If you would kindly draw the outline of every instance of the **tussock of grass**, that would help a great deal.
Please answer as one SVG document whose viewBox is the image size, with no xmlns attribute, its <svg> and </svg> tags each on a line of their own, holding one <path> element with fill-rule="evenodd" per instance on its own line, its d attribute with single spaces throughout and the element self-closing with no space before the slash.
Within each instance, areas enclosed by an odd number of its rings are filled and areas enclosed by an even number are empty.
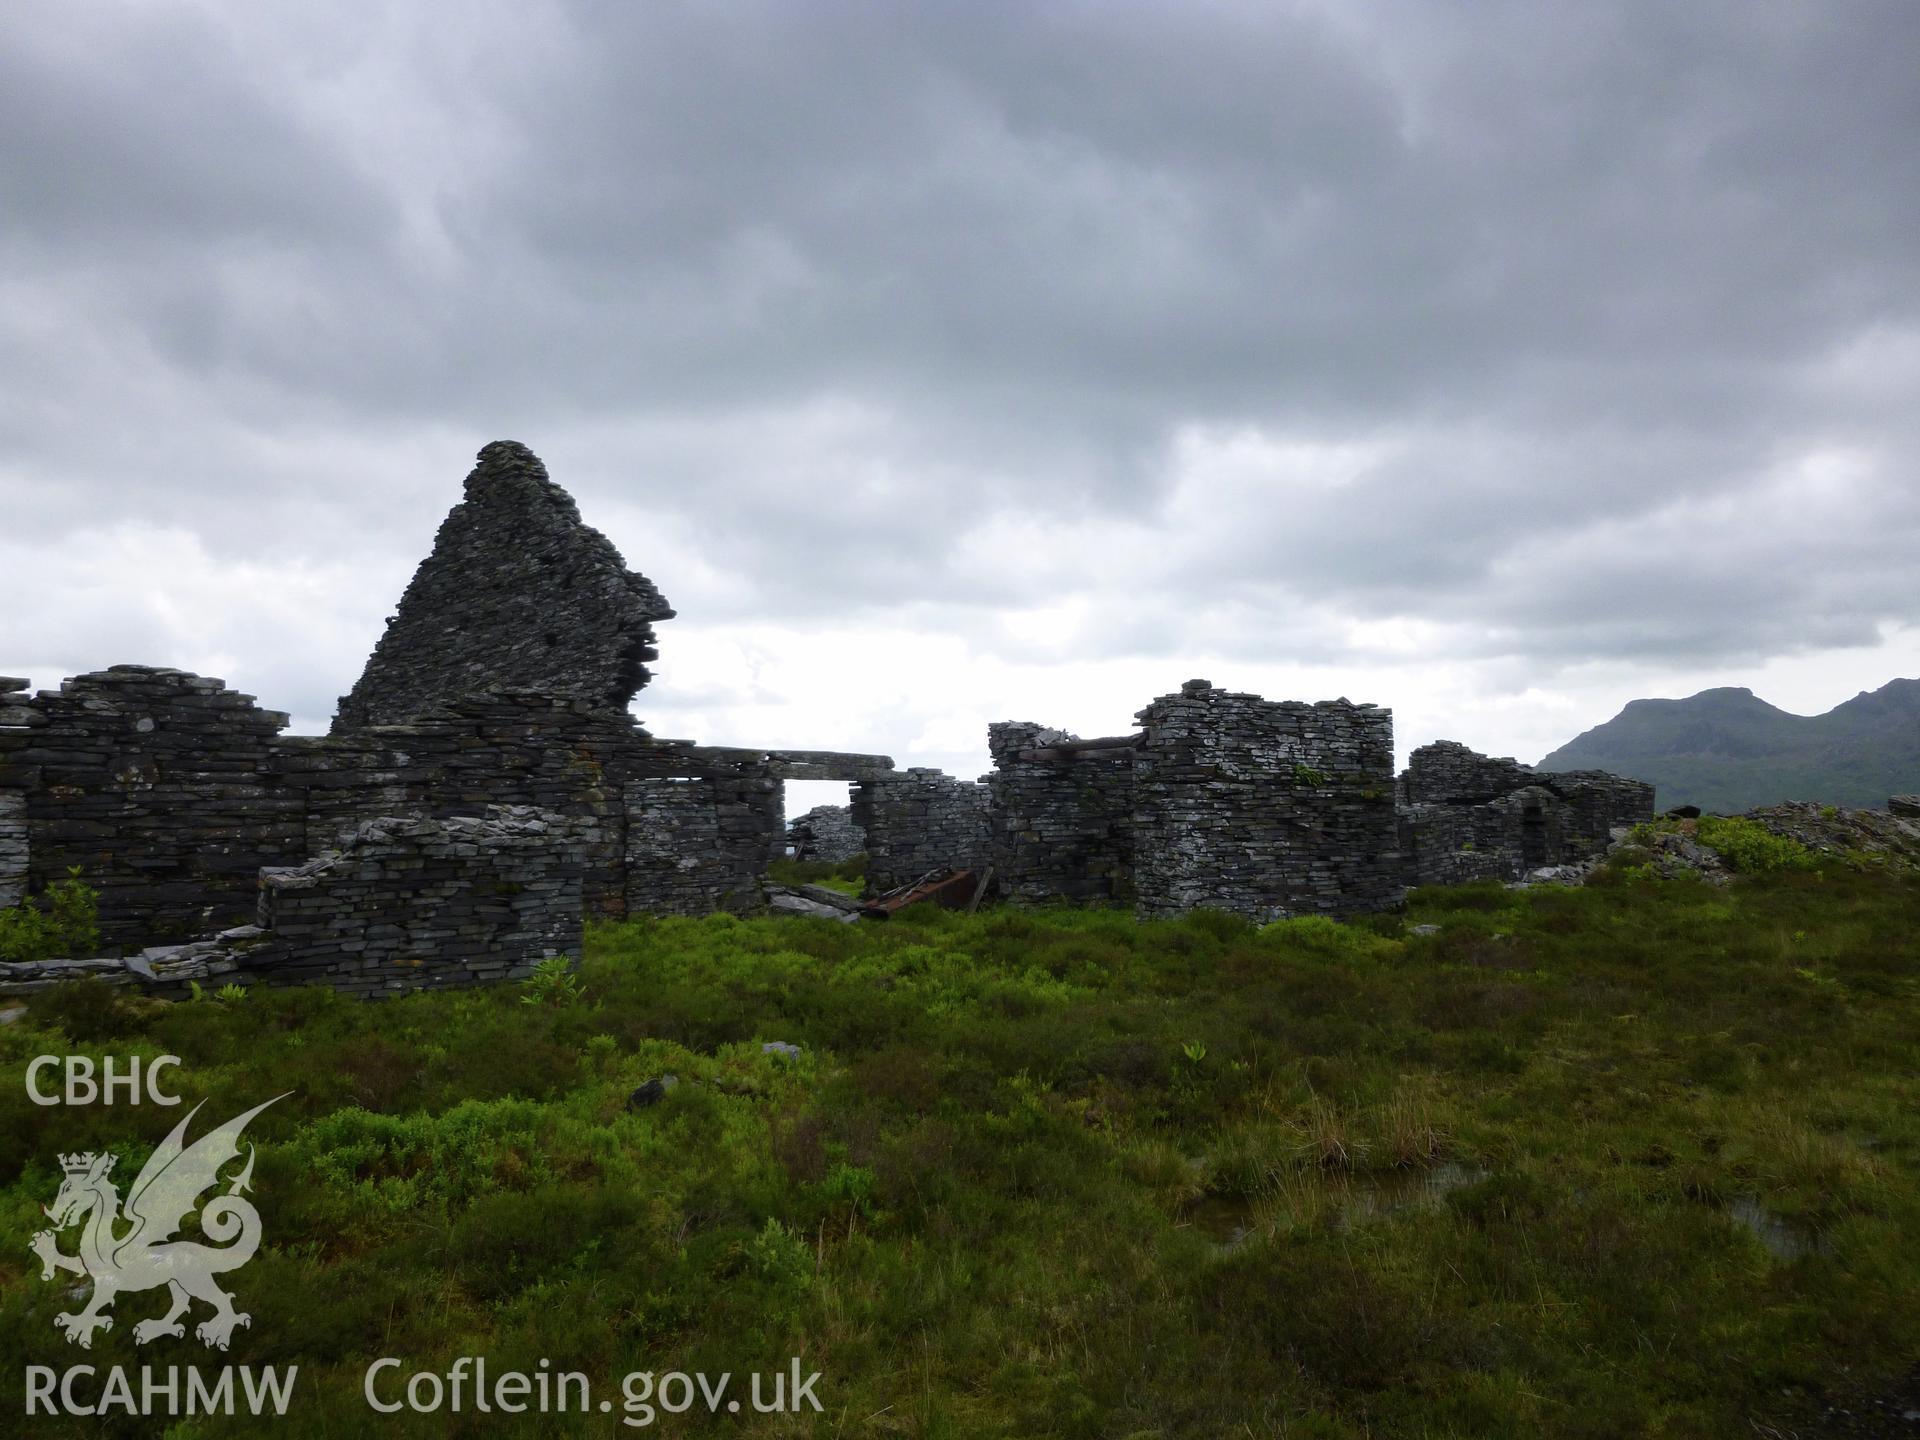
<svg viewBox="0 0 1920 1440">
<path fill-rule="evenodd" d="M 27 1254 L 62 1150 L 119 1147 L 129 1173 L 180 1111 L 44 1110 L 26 1102 L 19 1072 L 42 1051 L 184 1056 L 179 1089 L 218 1113 L 293 1088 L 256 1123 L 267 1248 L 233 1281 L 254 1318 L 230 1358 L 301 1366 L 304 1403 L 277 1434 L 458 1434 L 465 1418 L 369 1416 L 357 1388 L 368 1358 L 396 1353 L 423 1367 L 475 1353 L 502 1369 L 772 1371 L 796 1353 L 824 1374 L 820 1420 L 680 1416 L 684 1434 L 1149 1435 L 1733 1434 L 1791 1430 L 1804 1397 L 1895 1376 L 1920 1352 L 1920 890 L 1883 875 L 1787 868 L 1722 889 L 1617 876 L 1586 890 L 1423 890 L 1402 916 L 1257 926 L 1220 914 L 1142 925 L 1117 912 L 905 912 L 885 927 L 717 917 L 594 927 L 577 1000 L 526 1006 L 513 988 L 364 1005 L 320 992 L 253 992 L 230 1003 L 169 1006 L 75 986 L 34 998 L 24 1023 L 0 1029 L 0 1343 L 32 1363 L 72 1364 L 50 1321 L 68 1303 Z M 128 1296 L 88 1364 L 151 1362 L 129 1338 L 150 1297 Z M 666 1072 L 682 1081 L 654 1106 L 628 1111 L 632 1088 Z M 19 1365 L 0 1372 L 0 1408 L 21 1413 Z M 180 1434 L 246 1435 L 249 1422 L 215 1418 Z M 776 1038 L 804 1047 L 796 1062 L 762 1052 Z M 1809 1239 L 1798 1251 L 1764 1229 L 1775 1223 Z"/>
</svg>

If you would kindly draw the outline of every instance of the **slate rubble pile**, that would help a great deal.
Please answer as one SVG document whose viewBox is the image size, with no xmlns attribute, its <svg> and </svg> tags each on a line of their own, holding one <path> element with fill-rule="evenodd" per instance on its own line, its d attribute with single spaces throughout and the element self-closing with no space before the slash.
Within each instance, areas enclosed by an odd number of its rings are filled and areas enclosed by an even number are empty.
<svg viewBox="0 0 1920 1440">
<path fill-rule="evenodd" d="M 793 818 L 787 825 L 787 841 L 795 860 L 831 863 L 843 862 L 865 852 L 866 836 L 854 822 L 849 806 L 817 806 Z"/>
<path fill-rule="evenodd" d="M 1747 814 L 1770 830 L 1814 850 L 1859 865 L 1884 865 L 1902 869 L 1920 870 L 1920 809 L 1895 809 L 1891 802 L 1886 810 L 1792 802 L 1755 809 Z"/>
</svg>

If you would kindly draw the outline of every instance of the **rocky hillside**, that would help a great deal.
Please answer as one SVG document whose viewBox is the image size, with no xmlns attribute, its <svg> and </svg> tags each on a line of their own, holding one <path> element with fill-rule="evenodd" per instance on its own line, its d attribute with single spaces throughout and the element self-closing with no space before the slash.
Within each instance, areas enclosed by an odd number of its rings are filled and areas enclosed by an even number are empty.
<svg viewBox="0 0 1920 1440">
<path fill-rule="evenodd" d="M 1816 716 L 1798 716 L 1776 708 L 1744 688 L 1714 688 L 1684 699 L 1633 700 L 1613 719 L 1580 735 L 1539 761 L 1543 770 L 1598 768 L 1654 783 L 1657 806 L 1695 805 L 1712 812 L 1733 813 L 1793 799 L 1854 806 L 1882 806 L 1889 795 L 1920 790 L 1920 679 L 1897 679 Z"/>
</svg>

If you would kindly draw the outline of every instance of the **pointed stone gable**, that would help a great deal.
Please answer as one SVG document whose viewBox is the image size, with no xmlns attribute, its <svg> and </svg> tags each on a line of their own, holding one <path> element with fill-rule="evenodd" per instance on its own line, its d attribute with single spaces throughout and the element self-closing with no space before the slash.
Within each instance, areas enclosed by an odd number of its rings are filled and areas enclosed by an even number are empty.
<svg viewBox="0 0 1920 1440">
<path fill-rule="evenodd" d="M 406 721 L 449 702 L 494 687 L 578 698 L 609 710 L 624 711 L 649 676 L 644 662 L 657 658 L 652 623 L 675 615 L 653 583 L 628 569 L 610 540 L 582 522 L 574 500 L 549 478 L 542 462 L 522 444 L 500 440 L 484 447 L 465 483 L 465 499 L 449 513 L 355 687 L 342 699 L 333 727 L 335 734 Z"/>
</svg>

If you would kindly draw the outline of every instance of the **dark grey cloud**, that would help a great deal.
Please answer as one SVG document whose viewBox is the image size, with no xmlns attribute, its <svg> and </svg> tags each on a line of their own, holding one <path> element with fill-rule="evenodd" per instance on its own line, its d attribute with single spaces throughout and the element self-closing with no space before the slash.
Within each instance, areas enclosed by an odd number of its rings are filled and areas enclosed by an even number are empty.
<svg viewBox="0 0 1920 1440">
<path fill-rule="evenodd" d="M 1119 623 L 1061 632 L 1093 654 L 1171 656 L 1204 647 L 1332 660 L 1354 644 L 1339 618 L 1443 626 L 1464 655 L 1725 662 L 1861 642 L 1887 623 L 1920 623 L 1910 583 L 1920 338 L 1920 12 L 1907 4 L 1305 4 L 631 5 L 580 2 L 403 12 L 148 6 L 22 12 L 0 52 L 0 492 L 18 544 L 44 551 L 118 524 L 192 531 L 212 565 L 349 563 L 384 586 L 423 550 L 473 450 L 500 435 L 526 440 L 675 602 L 719 622 L 900 615 L 1040 655 L 1027 613 L 1074 593 Z M 337 602 L 341 654 L 376 634 L 385 591 Z M 75 573 L 45 562 L 40 604 L 88 614 Z M 1782 480 L 1834 453 L 1856 457 L 1845 485 Z M 1356 454 L 1336 484 L 1298 458 Z M 1032 533 L 996 561 L 990 541 L 1016 520 Z M 95 626 L 60 651 L 118 643 Z"/>
</svg>

